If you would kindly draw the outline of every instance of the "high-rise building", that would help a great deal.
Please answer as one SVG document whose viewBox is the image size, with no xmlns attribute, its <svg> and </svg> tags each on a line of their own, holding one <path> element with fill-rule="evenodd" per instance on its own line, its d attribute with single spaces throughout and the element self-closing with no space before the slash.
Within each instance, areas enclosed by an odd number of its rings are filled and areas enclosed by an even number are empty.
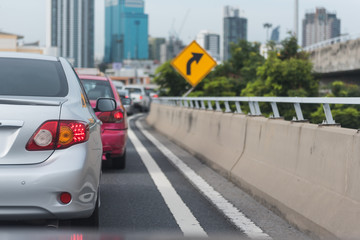
<svg viewBox="0 0 360 240">
<path fill-rule="evenodd" d="M 125 59 L 148 59 L 149 54 L 148 47 L 148 15 L 144 13 L 144 0 L 105 0 L 105 56 L 104 61 L 109 63 L 112 62 L 121 62 Z"/>
<path fill-rule="evenodd" d="M 328 13 L 325 8 L 317 8 L 315 12 L 306 13 L 305 18 L 303 21 L 303 41 L 302 43 L 303 47 L 307 46 L 329 39 L 340 36 L 341 30 L 341 21 L 337 18 L 335 13 Z"/>
<path fill-rule="evenodd" d="M 161 64 L 166 62 L 167 61 L 174 59 L 185 47 L 183 43 L 178 37 L 174 36 L 170 36 L 168 40 L 165 43 L 161 44 L 160 51 L 160 62 Z"/>
<path fill-rule="evenodd" d="M 154 38 L 150 37 L 149 40 L 149 59 L 154 60 L 160 62 L 161 58 L 161 45 L 165 43 L 166 41 L 166 39 L 164 38 Z"/>
<path fill-rule="evenodd" d="M 279 43 L 280 37 L 280 26 L 278 26 L 272 30 L 271 36 L 270 40 L 276 42 L 274 43 Z"/>
<path fill-rule="evenodd" d="M 199 32 L 196 39 L 197 43 L 209 53 L 216 61 L 220 61 L 220 35 L 218 34 L 212 33 L 206 30 L 202 30 L 204 31 Z"/>
<path fill-rule="evenodd" d="M 236 43 L 240 40 L 243 39 L 243 40 L 247 40 L 247 19 L 242 17 L 240 17 L 240 13 L 239 9 L 228 6 L 227 6 L 225 7 L 224 8 L 224 23 L 223 27 L 224 33 L 224 37 L 223 41 L 224 47 L 223 52 L 224 50 L 224 54 L 223 58 L 225 62 L 227 60 L 231 57 L 230 50 L 230 44 L 231 42 Z"/>
<path fill-rule="evenodd" d="M 57 47 L 59 55 L 68 59 L 72 62 L 75 67 L 94 67 L 94 0 L 50 0 L 51 21 L 50 30 L 48 34 L 50 34 L 50 39 L 49 37 L 51 47 Z"/>
</svg>

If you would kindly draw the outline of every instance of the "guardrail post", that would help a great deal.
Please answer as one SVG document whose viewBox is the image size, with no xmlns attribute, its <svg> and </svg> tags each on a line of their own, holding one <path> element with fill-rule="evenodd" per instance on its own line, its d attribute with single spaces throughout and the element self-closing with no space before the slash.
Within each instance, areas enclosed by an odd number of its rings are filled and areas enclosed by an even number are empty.
<svg viewBox="0 0 360 240">
<path fill-rule="evenodd" d="M 258 102 L 254 102 L 256 113 L 257 117 L 258 116 L 262 115 L 261 112 L 259 105 L 259 103 Z"/>
<path fill-rule="evenodd" d="M 210 100 L 208 102 L 208 110 L 213 110 L 212 104 Z"/>
<path fill-rule="evenodd" d="M 200 109 L 199 105 L 197 100 L 195 100 L 195 107 L 196 109 Z"/>
<path fill-rule="evenodd" d="M 258 102 L 250 101 L 249 102 L 250 112 L 252 116 L 260 116 L 261 114 L 261 112 Z"/>
<path fill-rule="evenodd" d="M 184 100 L 184 105 L 187 109 L 189 106 L 189 105 L 187 100 Z"/>
<path fill-rule="evenodd" d="M 194 101 L 190 100 L 190 108 L 194 108 L 193 102 Z"/>
<path fill-rule="evenodd" d="M 243 113 L 241 109 L 240 102 L 235 102 L 236 108 L 236 113 Z"/>
<path fill-rule="evenodd" d="M 221 107 L 220 106 L 218 99 L 216 102 L 216 111 L 222 111 Z"/>
<path fill-rule="evenodd" d="M 322 105 L 324 106 L 323 107 L 326 118 L 326 123 L 329 124 L 336 124 L 332 116 L 331 110 L 329 105 L 330 104 L 326 103 Z"/>
<path fill-rule="evenodd" d="M 280 116 L 276 102 L 271 102 L 271 105 L 274 116 L 274 118 L 280 118 Z"/>
<path fill-rule="evenodd" d="M 228 101 L 225 101 L 225 112 L 228 113 L 232 112 L 230 108 L 229 103 Z"/>
<path fill-rule="evenodd" d="M 179 102 L 179 106 L 182 107 L 183 107 L 183 101 L 181 99 Z"/>
<path fill-rule="evenodd" d="M 205 104 L 203 100 L 201 100 L 201 108 L 202 110 L 206 110 Z"/>
<path fill-rule="evenodd" d="M 254 102 L 250 101 L 248 102 L 249 104 L 250 111 L 250 115 L 251 115 L 255 116 L 256 114 L 255 105 L 254 107 Z"/>
<path fill-rule="evenodd" d="M 304 121 L 304 119 L 301 108 L 300 103 L 294 103 L 294 107 L 296 112 L 298 122 L 299 121 Z"/>
</svg>

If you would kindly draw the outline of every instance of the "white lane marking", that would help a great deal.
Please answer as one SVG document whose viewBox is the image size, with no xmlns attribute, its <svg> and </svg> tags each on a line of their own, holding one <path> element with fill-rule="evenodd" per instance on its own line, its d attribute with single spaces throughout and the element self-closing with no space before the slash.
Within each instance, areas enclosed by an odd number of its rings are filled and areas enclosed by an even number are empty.
<svg viewBox="0 0 360 240">
<path fill-rule="evenodd" d="M 231 203 L 227 200 L 201 177 L 197 174 L 180 159 L 161 143 L 155 138 L 146 130 L 144 128 L 140 122 L 136 120 L 136 125 L 149 140 L 162 152 L 197 189 L 219 209 L 233 224 L 241 230 L 249 237 L 253 239 L 272 239 L 269 235 L 263 232 L 262 229 L 257 226 Z"/>
<path fill-rule="evenodd" d="M 182 200 L 168 179 L 143 145 L 132 130 L 129 124 L 128 135 L 134 146 L 136 150 L 140 156 L 154 182 L 162 196 L 164 200 L 174 217 L 177 223 L 185 236 L 207 237 L 206 233 L 201 226 L 190 210 Z"/>
</svg>

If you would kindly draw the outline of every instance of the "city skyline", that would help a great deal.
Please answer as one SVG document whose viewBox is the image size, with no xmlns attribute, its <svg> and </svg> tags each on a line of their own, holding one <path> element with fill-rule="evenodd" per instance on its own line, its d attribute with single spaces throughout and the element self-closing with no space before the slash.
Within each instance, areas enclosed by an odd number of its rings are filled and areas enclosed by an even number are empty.
<svg viewBox="0 0 360 240">
<path fill-rule="evenodd" d="M 164 0 L 147 0 L 145 3 L 145 13 L 149 15 L 149 33 L 151 37 L 168 37 L 171 30 L 180 31 L 180 37 L 186 45 L 191 42 L 201 30 L 206 30 L 223 35 L 222 27 L 223 23 L 222 8 L 227 5 L 241 8 L 240 14 L 248 19 L 248 41 L 265 42 L 265 31 L 262 25 L 266 22 L 270 22 L 274 26 L 281 25 L 280 37 L 283 39 L 288 31 L 292 31 L 294 23 L 294 0 L 274 0 L 270 2 L 267 0 L 256 0 L 251 2 L 244 0 L 202 0 L 196 1 L 184 0 L 180 2 Z M 1 31 L 24 35 L 26 43 L 40 40 L 41 44 L 45 45 L 46 14 L 45 10 L 46 0 L 0 0 L 0 27 Z M 303 20 L 306 12 L 312 11 L 317 7 L 324 7 L 332 12 L 336 12 L 338 17 L 342 22 L 342 33 L 347 33 L 356 34 L 360 32 L 357 28 L 356 23 L 356 19 L 360 17 L 356 10 L 360 8 L 360 1 L 356 0 L 347 0 L 346 3 L 333 0 L 299 0 L 299 23 Z M 100 0 L 95 0 L 95 45 L 96 56 L 103 55 L 104 49 L 104 2 Z M 299 25 L 300 35 L 303 28 Z M 303 38 L 299 35 L 299 40 Z"/>
</svg>

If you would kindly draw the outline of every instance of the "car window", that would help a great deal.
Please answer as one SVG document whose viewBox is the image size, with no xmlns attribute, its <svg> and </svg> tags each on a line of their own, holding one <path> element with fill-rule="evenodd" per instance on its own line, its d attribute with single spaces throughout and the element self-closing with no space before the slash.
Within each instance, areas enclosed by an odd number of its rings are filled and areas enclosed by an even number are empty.
<svg viewBox="0 0 360 240">
<path fill-rule="evenodd" d="M 113 95 L 112 89 L 109 83 L 110 82 L 104 81 L 93 80 L 85 79 L 81 79 L 81 81 L 85 89 L 87 95 L 90 100 L 96 100 L 101 97 L 114 98 L 114 93 Z"/>
<path fill-rule="evenodd" d="M 126 90 L 119 90 L 117 91 L 120 97 L 121 96 L 128 96 L 129 94 L 130 93 Z"/>
<path fill-rule="evenodd" d="M 141 94 L 142 92 L 140 88 L 124 88 L 130 92 L 130 95 L 132 93 L 136 93 Z"/>
<path fill-rule="evenodd" d="M 155 93 L 157 92 L 153 89 L 145 89 L 146 94 L 149 95 L 151 93 Z"/>
<path fill-rule="evenodd" d="M 68 84 L 64 73 L 61 66 L 60 62 L 55 61 L 20 59 L 4 58 L 0 58 L 0 76 L 1 80 L 0 95 L 25 96 L 57 97 L 65 97 L 68 93 Z"/>
</svg>

